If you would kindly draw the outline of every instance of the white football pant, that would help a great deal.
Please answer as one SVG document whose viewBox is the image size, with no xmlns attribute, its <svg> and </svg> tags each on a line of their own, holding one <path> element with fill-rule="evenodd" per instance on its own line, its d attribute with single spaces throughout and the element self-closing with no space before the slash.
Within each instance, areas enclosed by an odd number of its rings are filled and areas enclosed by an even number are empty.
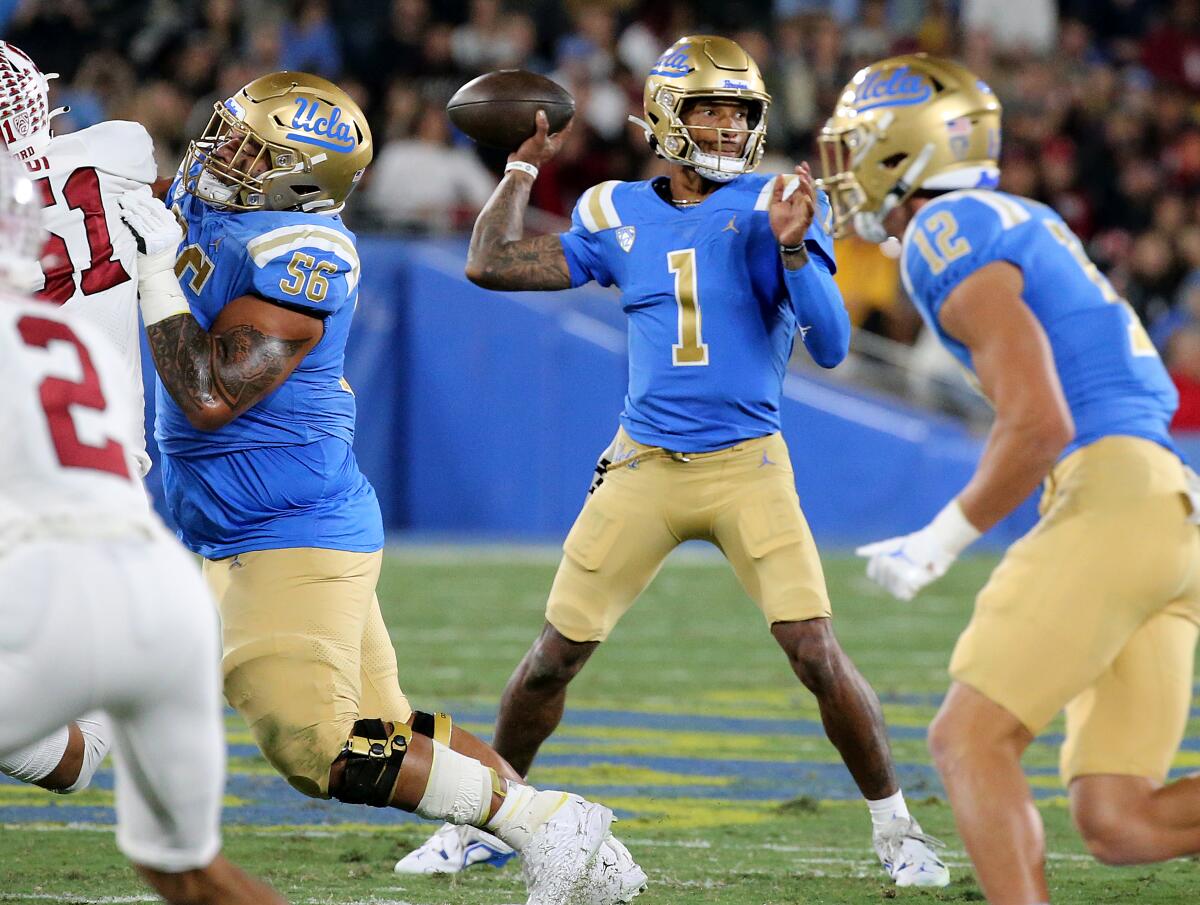
<svg viewBox="0 0 1200 905">
<path fill-rule="evenodd" d="M 219 632 L 214 606 L 194 560 L 167 534 L 156 532 L 154 538 L 37 541 L 15 544 L 0 557 L 0 753 L 21 748 L 93 709 L 105 710 L 112 719 L 118 847 L 132 862 L 165 872 L 179 872 L 209 865 L 220 849 L 219 826 L 224 777 L 225 746 L 219 680 Z"/>
</svg>

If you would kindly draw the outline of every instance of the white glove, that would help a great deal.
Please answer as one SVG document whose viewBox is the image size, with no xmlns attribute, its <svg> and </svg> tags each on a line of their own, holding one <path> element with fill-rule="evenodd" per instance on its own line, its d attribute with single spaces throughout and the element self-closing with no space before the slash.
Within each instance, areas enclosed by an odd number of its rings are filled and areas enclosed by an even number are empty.
<svg viewBox="0 0 1200 905">
<path fill-rule="evenodd" d="M 865 545 L 856 549 L 856 554 L 868 558 L 867 575 L 899 600 L 911 600 L 921 589 L 944 574 L 962 551 L 979 537 L 980 533 L 966 518 L 956 498 L 950 502 L 927 526 L 913 533 Z"/>
<path fill-rule="evenodd" d="M 143 321 L 147 327 L 174 316 L 191 312 L 174 273 L 178 247 L 183 235 L 183 230 L 177 218 L 162 202 L 154 197 L 147 186 L 122 194 L 118 199 L 122 219 L 133 234 L 138 248 L 138 285 Z"/>
<path fill-rule="evenodd" d="M 118 199 L 122 219 L 134 235 L 139 253 L 147 257 L 152 257 L 168 250 L 172 253 L 172 263 L 183 234 L 179 221 L 163 202 L 153 196 L 147 186 L 136 190 L 123 193 Z"/>
</svg>

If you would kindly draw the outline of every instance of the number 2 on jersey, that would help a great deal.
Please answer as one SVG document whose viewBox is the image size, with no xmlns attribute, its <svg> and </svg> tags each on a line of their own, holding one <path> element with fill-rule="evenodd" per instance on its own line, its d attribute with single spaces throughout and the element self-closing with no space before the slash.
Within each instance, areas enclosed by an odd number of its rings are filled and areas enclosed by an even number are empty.
<svg viewBox="0 0 1200 905">
<path fill-rule="evenodd" d="M 108 472 L 127 479 L 129 473 L 123 448 L 115 439 L 106 438 L 103 446 L 93 446 L 83 442 L 79 437 L 71 411 L 73 405 L 103 412 L 107 407 L 98 376 L 86 346 L 77 338 L 68 325 L 60 321 L 28 315 L 21 318 L 17 324 L 18 333 L 25 345 L 48 350 L 54 341 L 73 345 L 79 363 L 82 379 L 78 382 L 54 375 L 45 376 L 38 388 L 39 396 L 59 462 L 65 467 L 84 468 Z"/>
<path fill-rule="evenodd" d="M 697 287 L 696 252 L 694 248 L 667 252 L 668 271 L 675 276 L 674 286 L 678 315 L 678 342 L 672 346 L 672 358 L 674 366 L 705 366 L 709 364 L 708 345 L 702 340 L 702 319 Z"/>
</svg>

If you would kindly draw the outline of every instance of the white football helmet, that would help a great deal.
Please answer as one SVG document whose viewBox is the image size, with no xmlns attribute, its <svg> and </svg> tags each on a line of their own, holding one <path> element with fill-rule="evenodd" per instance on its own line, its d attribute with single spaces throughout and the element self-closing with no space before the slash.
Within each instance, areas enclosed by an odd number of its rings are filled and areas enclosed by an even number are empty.
<svg viewBox="0 0 1200 905">
<path fill-rule="evenodd" d="M 27 293 L 40 277 L 40 256 L 49 234 L 43 225 L 41 200 L 33 183 L 26 173 L 23 165 L 7 154 L 0 152 L 0 290 L 22 294 Z"/>
<path fill-rule="evenodd" d="M 43 154 L 51 138 L 50 119 L 68 108 L 49 109 L 48 80 L 57 77 L 57 73 L 44 74 L 23 51 L 9 43 L 0 41 L 0 141 L 17 160 L 24 161 Z"/>
</svg>

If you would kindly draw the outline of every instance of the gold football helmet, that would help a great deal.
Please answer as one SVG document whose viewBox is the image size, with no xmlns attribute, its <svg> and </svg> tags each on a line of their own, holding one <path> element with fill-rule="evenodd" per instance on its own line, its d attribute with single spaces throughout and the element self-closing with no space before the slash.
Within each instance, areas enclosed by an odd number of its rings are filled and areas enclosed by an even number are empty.
<svg viewBox="0 0 1200 905">
<path fill-rule="evenodd" d="M 996 187 L 999 178 L 1000 124 L 1001 105 L 987 84 L 958 63 L 922 54 L 886 58 L 859 71 L 843 89 L 834 112 L 818 137 L 823 177 L 817 182 L 829 195 L 834 215 L 834 235 L 844 237 L 852 226 L 866 241 L 881 242 L 887 238 L 883 218 L 916 191 Z"/>
<path fill-rule="evenodd" d="M 643 127 L 648 142 L 658 155 L 672 162 L 691 167 L 707 179 L 724 182 L 753 171 L 764 154 L 768 107 L 771 100 L 756 63 L 738 44 L 727 38 L 709 35 L 684 36 L 664 52 L 651 70 L 644 87 L 644 120 L 631 116 L 629 120 Z M 749 106 L 748 129 L 721 129 L 722 132 L 745 133 L 748 137 L 740 159 L 703 152 L 696 144 L 680 117 L 687 101 L 699 98 L 720 98 L 746 101 Z"/>
<path fill-rule="evenodd" d="M 330 212 L 339 210 L 373 157 L 370 127 L 358 106 L 346 93 L 327 80 L 306 73 L 283 71 L 255 79 L 225 101 L 214 104 L 214 113 L 202 135 L 191 142 L 182 167 L 185 190 L 211 204 L 238 211 L 256 210 Z"/>
</svg>

